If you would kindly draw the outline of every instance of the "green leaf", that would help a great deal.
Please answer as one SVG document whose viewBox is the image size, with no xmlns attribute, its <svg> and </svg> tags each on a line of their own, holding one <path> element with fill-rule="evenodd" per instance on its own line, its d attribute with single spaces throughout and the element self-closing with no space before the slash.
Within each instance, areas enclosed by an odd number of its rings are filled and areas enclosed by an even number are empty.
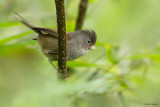
<svg viewBox="0 0 160 107">
<path fill-rule="evenodd" d="M 90 3 L 93 3 L 99 1 L 97 0 L 89 0 Z"/>
<path fill-rule="evenodd" d="M 143 54 L 139 54 L 130 56 L 125 58 L 126 59 L 139 59 L 148 58 L 152 58 L 157 59 L 158 58 L 159 59 L 160 58 L 160 54 L 154 53 L 156 54 L 152 53 L 147 53 Z"/>
<path fill-rule="evenodd" d="M 0 23 L 0 28 L 9 27 L 21 25 L 19 22 L 2 22 L 4 23 Z"/>
<path fill-rule="evenodd" d="M 12 40 L 14 40 L 25 36 L 32 33 L 32 31 L 29 31 L 16 35 L 10 37 L 0 40 L 0 45 L 2 45 Z"/>
<path fill-rule="evenodd" d="M 71 68 L 76 67 L 101 67 L 105 68 L 105 65 L 101 65 L 93 64 L 82 61 L 67 61 L 67 67 L 73 67 Z M 54 63 L 57 67 L 58 63 L 56 60 Z"/>
<path fill-rule="evenodd" d="M 114 51 L 114 50 L 111 46 L 111 45 L 106 43 L 105 46 L 107 53 L 107 57 L 110 63 L 115 63 L 116 59 L 116 57 Z"/>
<path fill-rule="evenodd" d="M 8 45 L 5 45 L 5 47 L 8 46 L 22 46 L 31 45 L 35 45 L 36 43 L 36 41 L 32 40 L 27 40 L 23 41 L 19 41 Z"/>
<path fill-rule="evenodd" d="M 68 61 L 67 64 L 68 67 L 97 67 L 101 65 L 92 64 L 81 61 Z"/>
</svg>

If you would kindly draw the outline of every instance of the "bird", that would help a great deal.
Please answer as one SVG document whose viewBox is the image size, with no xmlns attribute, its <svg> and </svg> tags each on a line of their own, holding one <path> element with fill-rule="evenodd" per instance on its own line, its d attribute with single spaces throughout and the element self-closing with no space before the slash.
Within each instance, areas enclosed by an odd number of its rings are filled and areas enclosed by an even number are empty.
<svg viewBox="0 0 160 107">
<path fill-rule="evenodd" d="M 57 70 L 56 66 L 53 63 L 53 61 L 57 61 L 58 59 L 58 32 L 56 29 L 44 27 L 38 27 L 30 23 L 24 18 L 19 14 L 15 12 L 15 18 L 24 25 L 39 35 L 35 38 L 32 39 L 35 40 L 36 40 L 40 46 L 41 48 L 41 50 L 46 57 L 48 57 L 48 59 L 51 65 Z M 73 60 L 78 58 L 84 55 L 90 51 L 88 50 L 94 50 L 95 48 L 95 44 L 97 39 L 97 35 L 95 31 L 90 29 L 91 30 L 86 29 L 84 30 L 79 30 L 71 32 L 66 32 L 66 52 L 67 56 L 66 59 L 69 60 Z"/>
</svg>

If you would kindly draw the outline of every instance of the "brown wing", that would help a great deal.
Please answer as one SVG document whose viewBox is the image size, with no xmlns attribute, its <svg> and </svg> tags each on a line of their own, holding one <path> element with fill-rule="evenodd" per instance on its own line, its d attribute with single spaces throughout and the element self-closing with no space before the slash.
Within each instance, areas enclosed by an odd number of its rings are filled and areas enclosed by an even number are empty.
<svg viewBox="0 0 160 107">
<path fill-rule="evenodd" d="M 52 28 L 47 28 L 37 27 L 33 27 L 35 28 L 31 28 L 36 32 L 38 32 L 39 35 L 49 35 L 53 37 L 58 39 L 58 35 L 57 30 L 56 30 Z"/>
<path fill-rule="evenodd" d="M 32 40 L 36 40 L 38 39 L 38 41 L 40 44 L 44 53 L 52 53 L 50 54 L 55 53 L 53 54 L 58 53 L 58 35 L 57 30 L 56 30 L 52 28 L 37 27 L 29 23 L 27 20 L 17 13 L 15 13 L 18 18 L 16 16 L 16 20 L 17 18 L 22 24 L 31 29 L 40 35 L 39 36 L 38 38 L 35 38 Z M 66 36 L 67 40 L 70 40 L 71 38 L 69 34 L 70 33 L 66 33 Z"/>
<path fill-rule="evenodd" d="M 42 49 L 42 51 L 46 54 L 58 53 L 58 39 L 53 37 L 49 35 L 39 35 L 37 38 L 37 40 Z"/>
</svg>

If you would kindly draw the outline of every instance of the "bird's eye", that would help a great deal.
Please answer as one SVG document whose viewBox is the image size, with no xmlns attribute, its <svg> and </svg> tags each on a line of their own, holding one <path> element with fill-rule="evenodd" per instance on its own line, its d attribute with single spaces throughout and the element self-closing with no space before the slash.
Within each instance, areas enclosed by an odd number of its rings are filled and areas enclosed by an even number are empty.
<svg viewBox="0 0 160 107">
<path fill-rule="evenodd" d="M 86 41 L 88 45 L 89 44 L 92 42 L 89 40 Z"/>
</svg>

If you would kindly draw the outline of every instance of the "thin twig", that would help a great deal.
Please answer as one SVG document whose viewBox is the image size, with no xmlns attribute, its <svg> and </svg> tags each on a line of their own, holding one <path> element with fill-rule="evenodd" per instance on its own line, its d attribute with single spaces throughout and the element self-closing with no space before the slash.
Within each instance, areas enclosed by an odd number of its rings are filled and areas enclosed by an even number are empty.
<svg viewBox="0 0 160 107">
<path fill-rule="evenodd" d="M 79 12 L 78 17 L 76 21 L 76 25 L 75 30 L 81 30 L 83 25 L 86 13 L 88 5 L 88 0 L 81 0 L 79 6 Z"/>
</svg>

